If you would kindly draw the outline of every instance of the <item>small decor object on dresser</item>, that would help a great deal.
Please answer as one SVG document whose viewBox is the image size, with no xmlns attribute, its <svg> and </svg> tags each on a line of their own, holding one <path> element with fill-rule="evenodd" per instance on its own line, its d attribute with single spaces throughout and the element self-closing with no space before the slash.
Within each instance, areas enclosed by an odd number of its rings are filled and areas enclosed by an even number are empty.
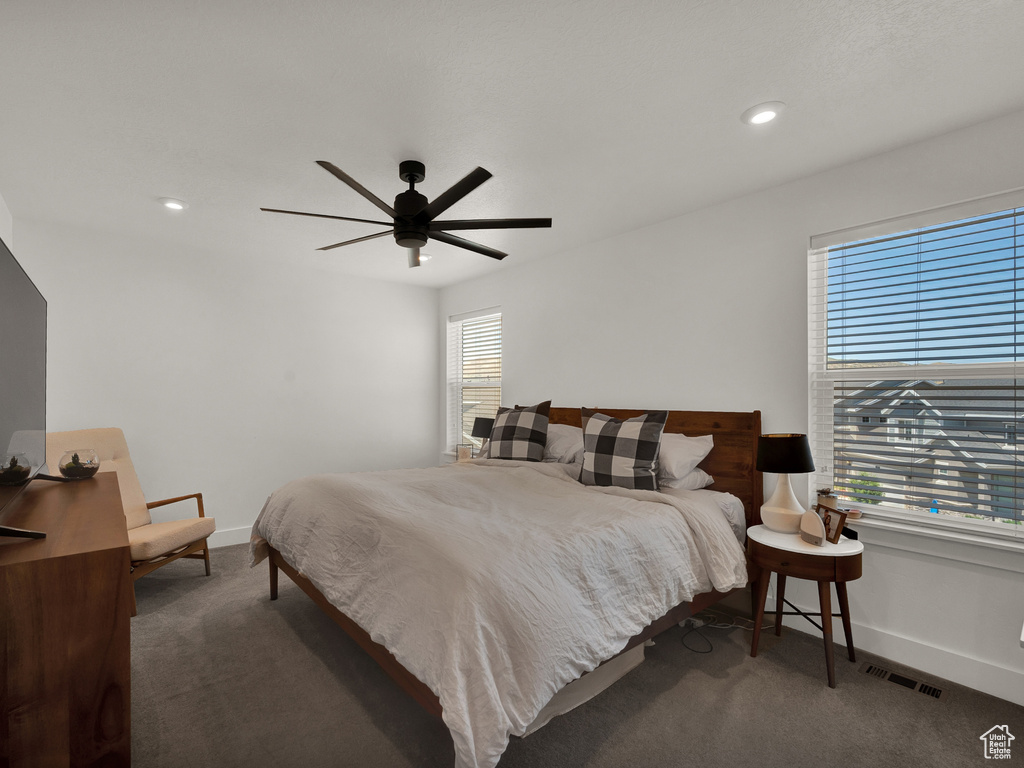
<svg viewBox="0 0 1024 768">
<path fill-rule="evenodd" d="M 95 450 L 90 448 L 66 451 L 59 460 L 58 468 L 62 476 L 69 479 L 84 479 L 93 477 L 99 469 L 100 461 Z"/>
<path fill-rule="evenodd" d="M 827 541 L 831 543 L 838 543 L 847 516 L 846 512 L 835 509 L 819 504 L 815 510 L 823 522 Z"/>
<path fill-rule="evenodd" d="M 13 453 L 4 456 L 3 462 L 0 466 L 0 485 L 19 485 L 25 482 L 29 477 L 31 471 L 31 467 L 25 455 L 21 453 Z"/>
<path fill-rule="evenodd" d="M 816 509 L 806 512 L 801 519 L 800 529 L 799 531 L 801 539 L 815 546 L 823 546 L 826 540 L 826 531 L 824 523 L 819 511 L 823 506 L 819 504 Z"/>
<path fill-rule="evenodd" d="M 834 509 L 838 509 L 838 497 L 833 492 L 832 488 L 826 488 L 817 489 L 817 504 L 823 506 Z"/>
</svg>

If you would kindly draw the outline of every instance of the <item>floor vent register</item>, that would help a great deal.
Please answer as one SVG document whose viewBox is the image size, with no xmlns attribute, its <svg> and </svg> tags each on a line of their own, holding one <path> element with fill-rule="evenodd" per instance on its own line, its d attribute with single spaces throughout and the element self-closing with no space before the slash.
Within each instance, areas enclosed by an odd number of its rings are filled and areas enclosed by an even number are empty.
<svg viewBox="0 0 1024 768">
<path fill-rule="evenodd" d="M 948 692 L 936 686 L 909 678 L 886 669 L 875 664 L 866 663 L 861 666 L 860 671 L 871 676 L 894 683 L 942 701 L 947 700 Z"/>
</svg>

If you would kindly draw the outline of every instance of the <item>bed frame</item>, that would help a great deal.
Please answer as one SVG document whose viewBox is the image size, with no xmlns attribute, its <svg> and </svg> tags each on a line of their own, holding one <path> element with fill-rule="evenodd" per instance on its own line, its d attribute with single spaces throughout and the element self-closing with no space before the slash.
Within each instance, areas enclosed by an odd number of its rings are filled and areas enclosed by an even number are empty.
<svg viewBox="0 0 1024 768">
<path fill-rule="evenodd" d="M 759 524 L 763 493 L 762 474 L 755 469 L 757 441 L 761 428 L 760 412 L 669 411 L 665 431 L 693 436 L 714 435 L 714 449 L 698 466 L 715 478 L 711 489 L 732 493 L 743 502 L 748 527 Z M 385 647 L 373 641 L 368 633 L 329 602 L 310 581 L 297 572 L 275 548 L 269 547 L 270 598 L 275 601 L 278 596 L 278 572 L 282 571 L 349 635 L 416 701 L 431 714 L 441 717 L 442 708 L 436 694 L 397 661 Z M 628 642 L 622 654 L 720 600 L 728 594 L 713 591 L 695 596 L 692 602 L 680 604 L 655 621 Z M 551 408 L 550 423 L 581 426 L 581 414 L 579 408 Z M 597 408 L 601 412 L 620 420 L 644 414 L 645 410 Z"/>
</svg>

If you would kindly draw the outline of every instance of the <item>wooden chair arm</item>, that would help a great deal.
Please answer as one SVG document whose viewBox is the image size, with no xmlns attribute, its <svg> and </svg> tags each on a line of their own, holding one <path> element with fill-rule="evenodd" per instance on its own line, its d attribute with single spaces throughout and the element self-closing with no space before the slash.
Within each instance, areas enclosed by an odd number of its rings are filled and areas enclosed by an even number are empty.
<svg viewBox="0 0 1024 768">
<path fill-rule="evenodd" d="M 146 504 L 147 509 L 152 509 L 193 498 L 196 499 L 198 508 L 198 517 L 205 517 L 202 495 L 200 492 L 188 495 L 150 502 Z"/>
</svg>

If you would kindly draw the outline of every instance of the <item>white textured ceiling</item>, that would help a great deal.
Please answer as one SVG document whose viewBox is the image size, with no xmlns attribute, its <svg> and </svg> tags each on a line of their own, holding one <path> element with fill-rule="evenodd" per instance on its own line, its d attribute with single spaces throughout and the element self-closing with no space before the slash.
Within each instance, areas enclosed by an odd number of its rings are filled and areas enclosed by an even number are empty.
<svg viewBox="0 0 1024 768">
<path fill-rule="evenodd" d="M 164 238 L 243 267 L 275 262 L 426 285 L 444 285 L 622 233 L 711 204 L 1024 108 L 1023 0 L 631 0 L 518 0 L 378 0 L 371 2 L 216 0 L 4 0 L 0 9 L 0 191 L 14 216 Z M 379 219 L 379 210 L 313 163 L 329 159 L 387 202 L 405 188 L 396 173 L 402 159 L 423 160 L 428 177 L 418 188 L 431 199 L 480 164 L 495 177 L 445 213 L 445 218 L 553 217 L 553 229 L 460 233 L 511 253 L 503 263 L 449 246 L 430 244 L 431 263 L 417 270 L 407 269 L 405 254 L 389 237 L 320 254 L 317 247 L 380 230 L 375 226 L 260 213 L 261 206 Z M 740 123 L 740 112 L 767 99 L 784 101 L 788 108 L 774 124 L 757 128 Z M 189 210 L 171 215 L 155 202 L 164 195 L 188 200 Z"/>
</svg>

